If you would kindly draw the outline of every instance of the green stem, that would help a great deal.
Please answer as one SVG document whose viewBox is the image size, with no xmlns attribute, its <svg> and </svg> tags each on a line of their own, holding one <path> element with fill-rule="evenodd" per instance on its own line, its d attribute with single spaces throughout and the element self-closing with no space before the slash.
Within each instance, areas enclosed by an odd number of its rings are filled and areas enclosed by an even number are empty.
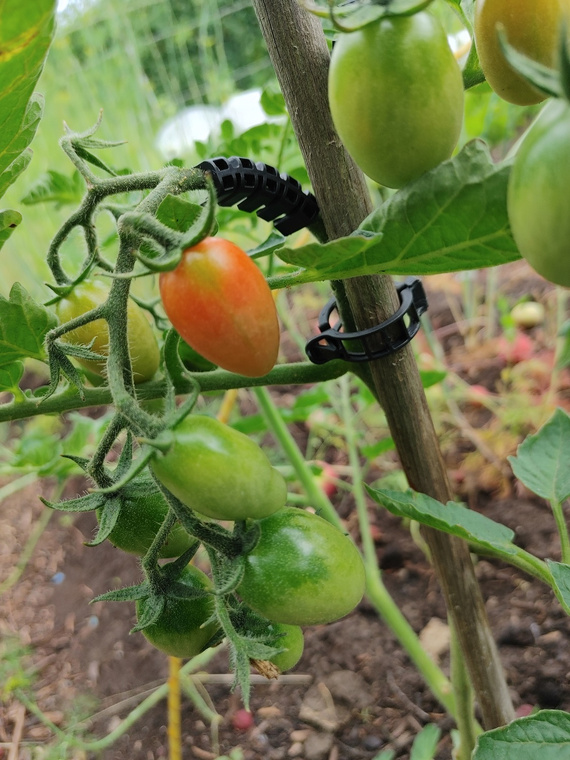
<svg viewBox="0 0 570 760">
<path fill-rule="evenodd" d="M 98 445 L 90 463 L 88 472 L 95 482 L 101 488 L 105 488 L 110 486 L 113 482 L 110 476 L 105 472 L 104 465 L 105 459 L 115 441 L 125 425 L 124 421 L 121 415 L 115 414 L 106 429 L 105 432 Z"/>
<path fill-rule="evenodd" d="M 193 392 L 196 382 L 200 387 L 201 392 L 205 392 L 270 385 L 301 385 L 322 382 L 339 377 L 351 368 L 346 362 L 334 361 L 320 366 L 305 362 L 278 365 L 268 374 L 259 378 L 246 377 L 222 370 L 200 373 L 188 373 L 188 379 L 182 378 L 176 380 L 175 387 L 176 396 Z M 109 405 L 113 400 L 109 387 L 102 388 L 84 388 L 84 399 L 75 389 L 67 388 L 43 401 L 39 398 L 28 398 L 24 401 L 14 401 L 0 405 L 0 422 L 16 420 L 51 413 L 62 414 L 72 410 Z M 136 386 L 136 396 L 140 401 L 164 398 L 166 392 L 166 385 L 164 381 L 156 380 Z"/>
<path fill-rule="evenodd" d="M 287 427 L 274 403 L 268 390 L 264 387 L 253 389 L 255 394 L 258 404 L 269 427 L 291 463 L 297 477 L 307 494 L 309 501 L 319 514 L 336 526 L 343 530 L 341 521 L 329 499 L 319 486 L 309 466 Z"/>
<path fill-rule="evenodd" d="M 455 717 L 460 737 L 460 745 L 456 754 L 456 760 L 470 760 L 475 746 L 476 738 L 481 731 L 474 718 L 474 693 L 456 632 L 449 619 L 451 638 L 451 676 L 456 702 L 456 713 Z"/>
<path fill-rule="evenodd" d="M 353 474 L 353 491 L 358 517 L 366 574 L 366 594 L 369 600 L 397 638 L 424 678 L 430 690 L 451 715 L 455 718 L 455 701 L 451 684 L 439 668 L 423 648 L 417 636 L 384 586 L 376 557 L 376 551 L 371 532 L 353 421 L 354 414 L 350 401 L 350 385 L 347 377 L 343 377 L 340 382 L 342 411 L 350 466 Z"/>
<path fill-rule="evenodd" d="M 309 269 L 298 269 L 293 272 L 280 275 L 276 275 L 267 279 L 268 284 L 271 289 L 282 289 L 309 283 L 316 282 L 325 281 L 327 276 Z"/>
<path fill-rule="evenodd" d="M 528 552 L 518 547 L 515 555 L 499 550 L 495 550 L 487 545 L 478 546 L 477 542 L 469 541 L 470 547 L 473 552 L 479 555 L 485 556 L 494 557 L 519 569 L 531 576 L 536 578 L 552 588 L 553 584 L 552 576 L 545 562 L 542 561 Z"/>
<path fill-rule="evenodd" d="M 561 546 L 561 558 L 563 563 L 570 564 L 570 541 L 568 531 L 568 527 L 564 516 L 562 503 L 556 500 L 550 500 L 551 508 L 553 513 L 560 538 Z"/>
<path fill-rule="evenodd" d="M 235 531 L 231 533 L 216 522 L 210 521 L 206 523 L 197 518 L 191 509 L 187 507 L 179 500 L 153 475 L 153 479 L 167 501 L 171 510 L 187 532 L 206 546 L 211 548 L 228 558 L 235 558 L 242 552 L 243 540 Z"/>
<path fill-rule="evenodd" d="M 142 568 L 152 590 L 155 594 L 160 592 L 160 576 L 158 562 L 160 550 L 166 541 L 170 532 L 177 520 L 176 515 L 173 510 L 169 508 L 165 517 L 149 548 L 141 561 Z"/>
</svg>

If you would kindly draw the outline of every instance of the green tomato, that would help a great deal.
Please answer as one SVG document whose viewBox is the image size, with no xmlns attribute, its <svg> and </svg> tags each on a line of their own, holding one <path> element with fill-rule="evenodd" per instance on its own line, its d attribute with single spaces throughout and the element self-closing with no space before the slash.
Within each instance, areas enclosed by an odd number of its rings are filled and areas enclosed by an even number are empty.
<svg viewBox="0 0 570 760">
<path fill-rule="evenodd" d="M 216 621 L 207 622 L 214 612 L 214 602 L 211 595 L 194 599 L 167 599 L 165 608 L 156 622 L 144 629 L 142 633 L 153 646 L 172 657 L 191 658 L 203 651 L 211 639 L 220 629 Z M 211 590 L 212 586 L 210 579 L 201 571 L 192 565 L 188 565 L 177 580 L 190 588 Z M 148 603 L 146 599 L 136 601 L 137 619 L 141 618 Z"/>
<path fill-rule="evenodd" d="M 568 242 L 570 238 L 570 106 L 566 101 L 556 100 L 548 104 L 526 134 L 515 157 L 508 188 L 508 213 L 513 235 L 521 254 L 540 275 L 555 284 L 570 287 L 570 251 Z"/>
<path fill-rule="evenodd" d="M 260 447 L 246 436 L 213 418 L 201 415 L 189 415 L 173 431 L 174 442 L 166 453 L 158 452 L 151 462 L 151 468 L 161 483 L 182 502 L 200 514 L 219 520 L 237 520 L 264 518 L 285 505 L 287 490 L 285 480 L 273 466 Z"/>
<path fill-rule="evenodd" d="M 353 32 L 342 34 L 333 49 L 329 77 L 329 100 L 334 125 L 347 150 L 365 174 L 382 185 L 398 188 L 417 178 L 451 156 L 459 138 L 463 117 L 463 84 L 460 69 L 449 47 L 446 36 L 438 21 L 424 11 L 410 17 L 384 17 Z"/>
<path fill-rule="evenodd" d="M 353 542 L 338 529 L 317 515 L 295 508 L 285 508 L 259 522 L 261 536 L 255 548 L 246 555 L 244 577 L 236 591 L 247 605 L 273 622 L 295 625 L 307 625 L 331 622 L 348 614 L 360 601 L 364 593 L 365 575 L 362 559 Z"/>
<path fill-rule="evenodd" d="M 133 300 L 129 298 L 127 312 L 128 344 L 135 384 L 150 380 L 158 369 L 160 357 L 159 347 L 151 325 L 144 312 Z M 56 306 L 56 312 L 61 324 L 82 315 L 105 302 L 109 293 L 108 289 L 102 282 L 92 281 L 78 284 L 69 295 L 59 301 Z M 96 320 L 65 334 L 63 340 L 73 344 L 90 345 L 93 340 L 91 348 L 96 353 L 107 356 L 109 349 L 109 338 L 108 325 L 104 319 Z M 77 361 L 89 371 L 99 376 L 103 376 L 106 370 L 105 361 L 86 360 L 77 358 Z"/>
<path fill-rule="evenodd" d="M 522 54 L 535 61 L 551 68 L 558 68 L 558 50 L 563 17 L 570 15 L 570 0 L 495 0 L 477 0 L 475 11 L 474 36 L 481 67 L 490 86 L 504 100 L 517 105 L 529 105 L 538 103 L 545 99 L 546 95 L 538 91 L 510 66 L 503 54 L 497 32 L 497 24 L 502 25 L 509 44 Z"/>
<path fill-rule="evenodd" d="M 140 556 L 145 555 L 164 520 L 168 510 L 168 505 L 164 497 L 150 477 L 143 476 L 128 484 L 123 490 L 123 502 L 116 523 L 108 537 L 109 541 L 116 547 L 128 553 Z M 163 558 L 178 557 L 189 548 L 193 540 L 178 522 L 170 532 L 166 543 L 162 546 L 159 556 Z M 100 518 L 101 510 L 97 510 L 97 517 Z"/>
<path fill-rule="evenodd" d="M 271 628 L 271 634 L 285 634 L 275 642 L 275 646 L 287 650 L 269 659 L 281 672 L 288 671 L 298 663 L 302 656 L 304 648 L 304 638 L 301 626 L 272 623 Z"/>
</svg>

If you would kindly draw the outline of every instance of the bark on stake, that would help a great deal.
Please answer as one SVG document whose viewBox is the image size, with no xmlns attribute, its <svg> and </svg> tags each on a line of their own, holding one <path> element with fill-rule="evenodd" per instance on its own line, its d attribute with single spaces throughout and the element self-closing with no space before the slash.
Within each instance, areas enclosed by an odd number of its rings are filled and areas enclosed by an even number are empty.
<svg viewBox="0 0 570 760">
<path fill-rule="evenodd" d="M 293 0 L 252 0 L 254 5 L 320 207 L 326 231 L 330 239 L 350 234 L 371 210 L 369 194 L 363 177 L 342 146 L 333 126 L 328 106 L 327 89 L 329 54 L 320 23 Z M 506 724 L 515 716 L 495 643 L 493 639 L 467 545 L 458 539 L 427 528 L 425 534 L 450 615 L 454 623 L 482 713 L 484 726 L 488 729 Z M 377 397 L 386 414 L 402 465 L 411 486 L 445 503 L 453 497 L 411 346 L 387 358 L 370 363 L 370 370 Z M 343 323 L 350 328 L 365 329 L 387 319 L 400 304 L 391 278 L 386 276 L 350 278 L 335 286 Z"/>
</svg>

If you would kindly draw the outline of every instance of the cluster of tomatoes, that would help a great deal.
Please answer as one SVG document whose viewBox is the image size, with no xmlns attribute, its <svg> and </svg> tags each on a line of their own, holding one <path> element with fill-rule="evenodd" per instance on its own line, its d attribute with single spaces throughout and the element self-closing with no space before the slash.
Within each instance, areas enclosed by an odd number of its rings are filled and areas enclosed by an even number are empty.
<svg viewBox="0 0 570 760">
<path fill-rule="evenodd" d="M 287 490 L 284 478 L 270 463 L 262 449 L 247 436 L 210 417 L 194 414 L 186 418 L 173 429 L 173 444 L 164 452 L 158 452 L 151 464 L 152 472 L 166 488 L 199 516 L 218 521 L 257 520 L 260 528 L 260 537 L 255 547 L 245 555 L 243 577 L 236 590 L 240 598 L 255 611 L 271 622 L 272 630 L 285 635 L 279 645 L 287 650 L 276 656 L 274 663 L 282 670 L 292 667 L 300 657 L 303 649 L 303 638 L 300 626 L 330 622 L 347 614 L 359 603 L 364 591 L 364 568 L 360 555 L 351 540 L 335 527 L 316 515 L 301 509 L 286 507 Z M 152 643 L 171 654 L 189 657 L 187 648 L 180 654 L 179 639 L 192 640 L 197 636 L 196 646 L 201 647 L 213 634 L 214 622 L 201 627 L 212 617 L 212 599 L 204 598 L 199 604 L 194 600 L 169 601 L 161 618 L 143 632 Z M 194 567 L 188 567 L 184 582 L 206 588 L 210 586 L 209 578 Z"/>
<path fill-rule="evenodd" d="M 329 78 L 329 100 L 334 124 L 345 147 L 366 175 L 381 185 L 399 189 L 450 157 L 460 136 L 463 117 L 463 85 L 461 71 L 439 22 L 427 12 L 421 11 L 410 16 L 385 15 L 355 31 L 341 34 L 333 49 Z M 521 254 L 540 275 L 557 284 L 570 287 L 570 258 L 567 247 L 570 225 L 567 200 L 570 196 L 570 104 L 562 97 L 549 104 L 523 140 L 515 159 L 508 194 L 508 211 L 513 234 Z M 509 65 L 502 50 L 498 33 L 502 29 L 508 43 L 531 60 L 553 69 L 559 69 L 561 30 L 570 19 L 570 0 L 475 0 L 474 39 L 481 67 L 490 86 L 501 98 L 518 105 L 536 104 L 546 97 Z"/>
<path fill-rule="evenodd" d="M 288 492 L 284 478 L 271 464 L 262 449 L 247 436 L 213 418 L 192 413 L 174 427 L 168 448 L 157 450 L 149 466 L 160 483 L 197 516 L 212 521 L 259 521 L 260 541 L 245 555 L 243 577 L 236 591 L 242 601 L 269 621 L 269 633 L 282 651 L 271 660 L 282 671 L 296 664 L 303 651 L 302 625 L 326 623 L 348 614 L 359 603 L 364 591 L 364 567 L 359 553 L 349 538 L 316 514 L 285 506 Z M 241 249 L 225 240 L 207 238 L 184 253 L 178 268 L 160 276 L 160 289 L 165 310 L 178 332 L 196 351 L 223 368 L 250 376 L 265 375 L 275 362 L 279 345 L 279 329 L 273 297 L 261 272 Z M 212 591 L 212 580 L 198 568 L 189 564 L 176 581 L 189 588 L 190 598 L 168 598 L 159 618 L 143 629 L 143 634 L 160 650 L 178 657 L 193 657 L 220 633 L 212 594 L 191 597 L 192 592 Z M 142 556 L 147 552 L 168 512 L 168 503 L 148 473 L 129 485 L 116 523 L 108 538 L 119 549 Z M 141 308 L 130 299 L 127 316 L 129 349 L 135 383 L 149 380 L 157 371 L 160 353 L 151 327 Z M 98 282 L 83 282 L 57 304 L 59 319 L 66 322 L 106 301 L 108 288 Z M 88 345 L 101 356 L 108 355 L 108 330 L 106 320 L 97 320 L 67 334 L 67 341 Z M 161 558 L 178 557 L 192 545 L 192 537 L 177 522 L 160 551 Z M 93 376 L 104 375 L 105 361 L 79 359 Z M 146 616 L 149 596 L 136 601 L 139 620 Z"/>
</svg>

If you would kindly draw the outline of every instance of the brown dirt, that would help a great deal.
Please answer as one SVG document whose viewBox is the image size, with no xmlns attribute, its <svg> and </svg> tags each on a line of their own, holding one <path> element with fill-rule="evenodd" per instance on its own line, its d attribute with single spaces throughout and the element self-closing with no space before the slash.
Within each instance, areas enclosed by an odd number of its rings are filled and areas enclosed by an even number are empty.
<svg viewBox="0 0 570 760">
<path fill-rule="evenodd" d="M 243 733 L 233 727 L 232 717 L 241 706 L 239 694 L 231 693 L 226 652 L 217 652 L 200 682 L 222 718 L 219 735 L 220 755 L 240 747 L 246 760 L 353 760 L 371 760 L 383 749 L 395 749 L 397 758 L 409 758 L 411 742 L 424 724 L 435 721 L 443 730 L 436 760 L 451 758 L 450 730 L 453 724 L 430 693 L 394 636 L 365 600 L 354 613 L 334 624 L 306 628 L 306 653 L 292 673 L 269 683 L 256 677 L 252 692 L 253 727 Z M 72 714 L 95 715 L 88 725 L 91 736 L 105 736 L 154 688 L 167 678 L 167 658 L 152 648 L 140 634 L 129 636 L 134 616 L 133 604 L 88 604 L 92 597 L 109 589 L 139 581 L 138 561 L 105 544 L 92 550 L 82 544 L 94 531 L 93 515 L 82 515 L 73 522 L 55 512 L 22 577 L 2 598 L 0 634 L 4 642 L 17 640 L 33 648 L 27 663 L 35 668 L 34 696 L 44 714 L 66 731 Z M 526 714 L 531 707 L 570 709 L 570 623 L 548 588 L 501 563 L 480 559 L 476 569 L 518 714 Z M 515 529 L 520 545 L 540 557 L 560 558 L 558 540 L 549 506 L 520 489 L 514 491 L 512 480 L 495 471 L 487 488 L 476 484 L 463 456 L 475 447 L 443 428 L 442 441 L 459 490 L 470 506 Z M 388 589 L 416 632 L 423 632 L 434 648 L 441 640 L 432 632 L 435 621 L 445 622 L 445 607 L 432 571 L 401 521 L 370 504 L 379 564 Z M 3 501 L 0 513 L 0 583 L 10 574 L 43 507 L 38 500 L 40 493 L 50 498 L 50 484 L 43 481 Z M 60 757 L 109 760 L 151 760 L 168 756 L 165 701 L 153 708 L 111 748 L 99 754 L 69 750 Z M 0 707 L 0 760 L 45 757 L 31 752 L 54 735 L 15 700 Z M 459 332 L 448 328 L 445 348 L 453 367 L 471 383 L 485 383 L 491 391 L 499 390 L 505 362 L 480 352 L 471 363 Z M 209 725 L 189 699 L 182 699 L 184 758 L 215 759 Z M 445 310 L 454 293 L 449 289 L 436 311 L 435 330 L 445 330 L 454 320 Z M 349 498 L 340 491 L 335 500 L 351 531 L 355 523 Z M 466 409 L 470 424 L 483 430 L 491 415 L 475 406 Z M 442 668 L 448 672 L 448 655 L 444 645 L 439 657 Z M 68 497 L 82 490 L 81 481 L 69 484 Z M 8 756 L 12 741 L 17 740 L 18 754 Z M 568 402 L 568 385 L 559 400 Z"/>
</svg>

